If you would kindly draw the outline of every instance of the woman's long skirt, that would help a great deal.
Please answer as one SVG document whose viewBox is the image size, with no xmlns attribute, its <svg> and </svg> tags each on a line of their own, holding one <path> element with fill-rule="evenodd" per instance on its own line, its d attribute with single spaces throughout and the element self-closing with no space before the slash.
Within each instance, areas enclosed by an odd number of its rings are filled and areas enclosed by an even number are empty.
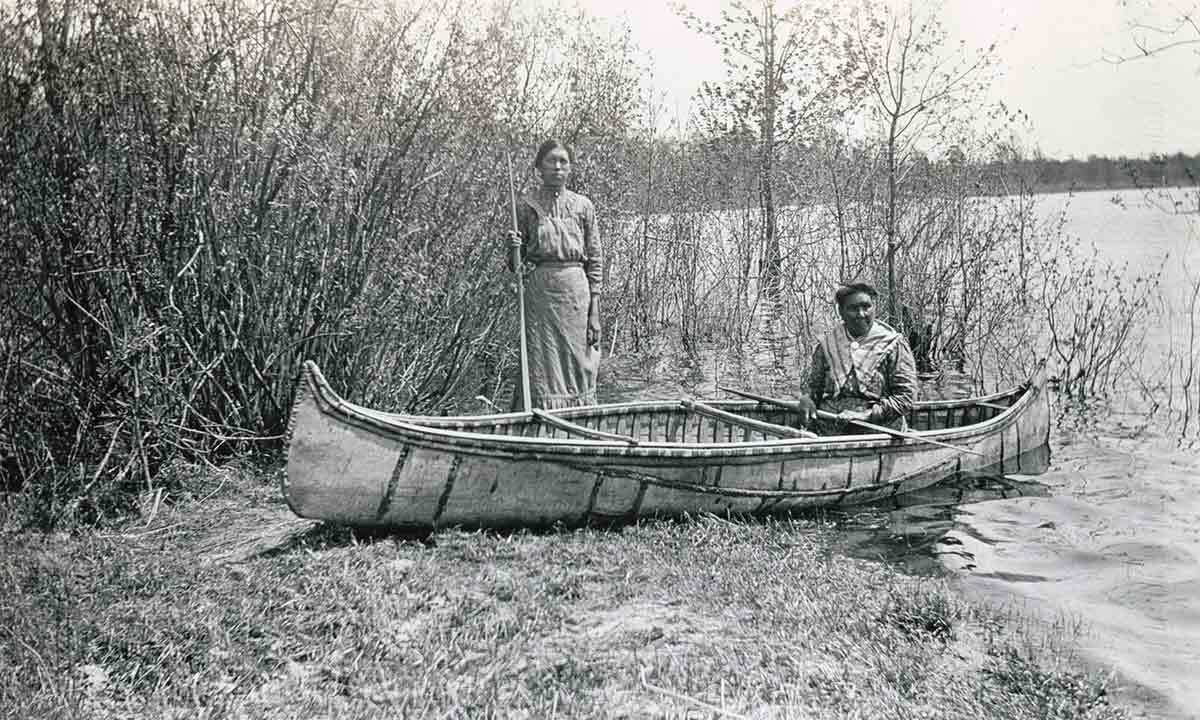
<svg viewBox="0 0 1200 720">
<path fill-rule="evenodd" d="M 599 362 L 599 350 L 587 344 L 587 326 L 590 297 L 589 284 L 582 265 L 575 263 L 541 263 L 524 278 L 524 295 L 531 402 L 533 407 L 547 409 L 596 404 L 596 375 Z M 523 410 L 520 371 L 518 366 L 512 405 L 513 410 Z"/>
</svg>

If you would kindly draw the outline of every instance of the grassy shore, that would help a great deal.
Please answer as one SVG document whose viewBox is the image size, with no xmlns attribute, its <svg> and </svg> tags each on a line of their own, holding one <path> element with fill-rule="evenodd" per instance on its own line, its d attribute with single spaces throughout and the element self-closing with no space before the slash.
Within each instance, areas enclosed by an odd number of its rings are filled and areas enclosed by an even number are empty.
<svg viewBox="0 0 1200 720">
<path fill-rule="evenodd" d="M 947 580 L 903 576 L 885 565 L 845 558 L 832 551 L 833 529 L 815 519 L 744 523 L 706 516 L 687 522 L 650 522 L 616 531 L 591 529 L 507 534 L 442 531 L 427 538 L 361 537 L 348 529 L 296 520 L 278 498 L 277 471 L 182 469 L 190 494 L 150 509 L 152 516 L 110 528 L 49 535 L 14 530 L 10 517 L 0 538 L 0 716 L 27 718 L 491 718 L 1126 718 L 1126 713 L 1108 703 L 1104 678 L 1075 671 L 1066 631 L 1039 630 L 1004 611 L 966 602 Z"/>
</svg>

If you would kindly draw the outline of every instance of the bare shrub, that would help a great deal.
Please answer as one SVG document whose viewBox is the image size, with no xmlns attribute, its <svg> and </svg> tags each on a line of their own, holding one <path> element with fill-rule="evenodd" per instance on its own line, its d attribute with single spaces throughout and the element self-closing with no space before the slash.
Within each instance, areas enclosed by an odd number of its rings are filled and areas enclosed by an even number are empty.
<svg viewBox="0 0 1200 720">
<path fill-rule="evenodd" d="M 621 36 L 597 32 L 570 13 L 539 14 L 534 6 L 496 6 L 481 13 L 419 4 L 344 6 L 324 0 L 253 5 L 108 2 L 54 3 L 0 10 L 0 150 L 2 254 L 0 444 L 13 485 L 25 484 L 42 526 L 69 519 L 98 520 L 129 507 L 130 492 L 154 486 L 158 467 L 174 455 L 205 457 L 280 446 L 301 361 L 312 358 L 350 398 L 398 410 L 434 412 L 456 409 L 476 395 L 498 393 L 510 363 L 511 297 L 495 242 L 507 216 L 505 153 L 552 132 L 567 135 L 599 166 L 619 156 L 607 148 L 630 107 Z M 535 21 L 567 53 L 529 44 L 520 32 Z M 586 175 L 580 180 L 603 192 L 607 185 Z M 553 115 L 544 115 L 546 97 L 556 98 Z"/>
</svg>

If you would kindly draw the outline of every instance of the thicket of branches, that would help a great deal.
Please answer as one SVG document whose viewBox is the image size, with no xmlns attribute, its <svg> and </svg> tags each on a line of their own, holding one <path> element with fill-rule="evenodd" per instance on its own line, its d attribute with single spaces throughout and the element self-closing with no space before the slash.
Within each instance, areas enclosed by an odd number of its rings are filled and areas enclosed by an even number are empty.
<svg viewBox="0 0 1200 720">
<path fill-rule="evenodd" d="M 851 26 L 827 13 L 810 16 L 789 51 L 812 67 L 841 67 L 861 81 L 817 86 L 798 81 L 755 84 L 755 68 L 741 71 L 736 102 L 722 109 L 727 123 L 674 134 L 659 130 L 655 102 L 627 33 L 556 5 L 291 2 L 128 0 L 41 1 L 0 9 L 0 447 L 6 484 L 23 487 L 38 523 L 101 519 L 122 509 L 138 491 L 168 482 L 159 471 L 174 457 L 211 458 L 248 448 L 277 449 L 285 429 L 299 364 L 311 358 L 348 397 L 380 408 L 431 413 L 470 409 L 475 395 L 497 398 L 510 391 L 515 315 L 498 239 L 508 221 L 507 152 L 524 169 L 538 140 L 555 135 L 577 146 L 575 187 L 596 201 L 607 249 L 604 347 L 625 353 L 666 335 L 683 350 L 745 342 L 766 330 L 798 369 L 816 332 L 831 318 L 829 293 L 840 278 L 874 277 L 896 300 L 889 320 L 911 334 L 927 369 L 995 360 L 1015 373 L 1028 369 L 1036 343 L 1013 344 L 1046 319 L 1084 311 L 1043 290 L 1082 281 L 1051 266 L 1057 236 L 1037 223 L 1031 197 L 1011 178 L 1013 146 L 1002 141 L 1006 116 L 994 114 L 993 131 L 978 131 L 981 58 L 954 58 L 935 23 L 865 6 Z M 776 3 L 764 0 L 736 19 L 748 25 L 796 16 L 756 11 Z M 1114 341 L 1092 332 L 1082 354 L 1106 356 Z M 1107 310 L 1110 324 L 1136 317 L 1137 303 Z M 903 79 L 913 94 L 889 99 L 882 89 Z M 765 47 L 736 32 L 751 59 Z M 1085 340 L 1059 333 L 1070 353 Z M 1098 366 L 1077 361 L 1091 383 Z"/>
<path fill-rule="evenodd" d="M 1021 115 L 985 101 L 995 48 L 966 53 L 948 39 L 934 16 L 913 7 L 898 10 L 866 4 L 849 13 L 812 14 L 801 19 L 768 0 L 734 4 L 715 22 L 687 18 L 731 56 L 729 83 L 707 85 L 696 130 L 673 139 L 658 137 L 636 156 L 646 159 L 647 203 L 619 257 L 637 258 L 624 281 L 634 296 L 615 308 L 617 345 L 636 348 L 668 326 L 678 330 L 685 349 L 710 340 L 741 347 L 766 335 L 781 362 L 780 391 L 794 391 L 814 335 L 833 321 L 830 298 L 839 280 L 872 279 L 882 291 L 883 318 L 908 335 L 923 371 L 964 370 L 994 382 L 1023 379 L 1038 358 L 1050 358 L 1072 396 L 1088 397 L 1109 391 L 1128 368 L 1118 361 L 1147 312 L 1156 277 L 1128 277 L 1091 254 L 1062 252 L 1075 244 L 1058 220 L 1037 211 L 1038 176 L 1013 137 Z M 813 67 L 838 67 L 844 74 L 832 98 L 804 72 Z M 782 61 L 798 53 L 807 59 L 791 76 Z"/>
<path fill-rule="evenodd" d="M 6 8 L 0 20 L 0 194 L 3 394 L 0 400 L 0 440 L 10 484 L 28 482 L 47 518 L 105 513 L 133 487 L 151 485 L 162 462 L 179 453 L 203 458 L 242 447 L 275 445 L 285 428 L 299 362 L 313 358 L 348 395 L 379 406 L 438 412 L 453 409 L 461 398 L 496 388 L 506 363 L 509 314 L 488 311 L 507 299 L 493 243 L 507 217 L 506 153 L 553 131 L 578 140 L 591 162 L 581 180 L 595 194 L 611 193 L 611 156 L 597 149 L 621 135 L 635 91 L 624 40 L 566 13 L 498 5 L 480 12 L 412 4 L 345 5 L 329 0 L 298 3 L 42 2 Z"/>
<path fill-rule="evenodd" d="M 1200 276 L 1185 255 L 1168 259 L 1181 275 L 1183 293 L 1160 293 L 1157 311 L 1170 337 L 1166 358 L 1149 372 L 1149 380 L 1141 378 L 1143 393 L 1155 409 L 1165 408 L 1168 417 L 1179 420 L 1179 440 L 1195 443 L 1200 413 L 1200 344 L 1197 340 L 1200 311 Z M 1189 53 L 1200 59 L 1200 3 L 1165 3 L 1154 0 L 1138 0 L 1123 6 L 1131 47 L 1107 55 L 1106 60 L 1115 64 L 1156 62 L 1167 54 Z M 1143 200 L 1165 213 L 1185 216 L 1200 213 L 1200 164 L 1195 157 L 1177 153 L 1171 156 L 1152 156 L 1149 160 L 1120 163 L 1120 178 L 1132 186 L 1146 189 Z M 1187 226 L 1188 241 L 1194 245 L 1200 226 L 1193 222 Z M 1108 183 L 1115 173 L 1105 167 L 1104 181 Z"/>
</svg>

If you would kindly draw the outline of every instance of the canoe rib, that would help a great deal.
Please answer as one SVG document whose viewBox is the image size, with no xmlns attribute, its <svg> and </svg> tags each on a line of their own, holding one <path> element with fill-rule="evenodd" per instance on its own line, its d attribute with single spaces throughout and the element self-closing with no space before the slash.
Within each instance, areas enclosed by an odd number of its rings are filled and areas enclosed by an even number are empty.
<svg viewBox="0 0 1200 720">
<path fill-rule="evenodd" d="M 430 418 L 379 412 L 346 401 L 333 392 L 314 364 L 306 362 L 288 426 L 288 465 L 281 490 L 296 515 L 353 525 L 430 528 L 451 525 L 486 527 L 539 526 L 681 514 L 782 512 L 813 506 L 866 502 L 922 488 L 958 469 L 970 471 L 1002 464 L 1005 471 L 1037 472 L 1017 456 L 1048 447 L 1050 409 L 1043 367 L 1023 387 L 981 398 L 918 404 L 916 413 L 931 411 L 951 416 L 980 401 L 1005 405 L 993 417 L 965 426 L 923 431 L 921 435 L 971 448 L 983 457 L 880 434 L 832 437 L 774 437 L 783 426 L 739 414 L 765 416 L 754 401 L 716 401 L 712 403 L 638 402 L 530 413 Z M 729 427 L 749 428 L 770 437 L 742 442 L 671 442 L 647 438 L 669 436 L 671 426 L 692 412 Z M 630 427 L 628 436 L 596 429 Z M 569 432 L 573 437 L 546 437 L 555 429 Z"/>
</svg>

